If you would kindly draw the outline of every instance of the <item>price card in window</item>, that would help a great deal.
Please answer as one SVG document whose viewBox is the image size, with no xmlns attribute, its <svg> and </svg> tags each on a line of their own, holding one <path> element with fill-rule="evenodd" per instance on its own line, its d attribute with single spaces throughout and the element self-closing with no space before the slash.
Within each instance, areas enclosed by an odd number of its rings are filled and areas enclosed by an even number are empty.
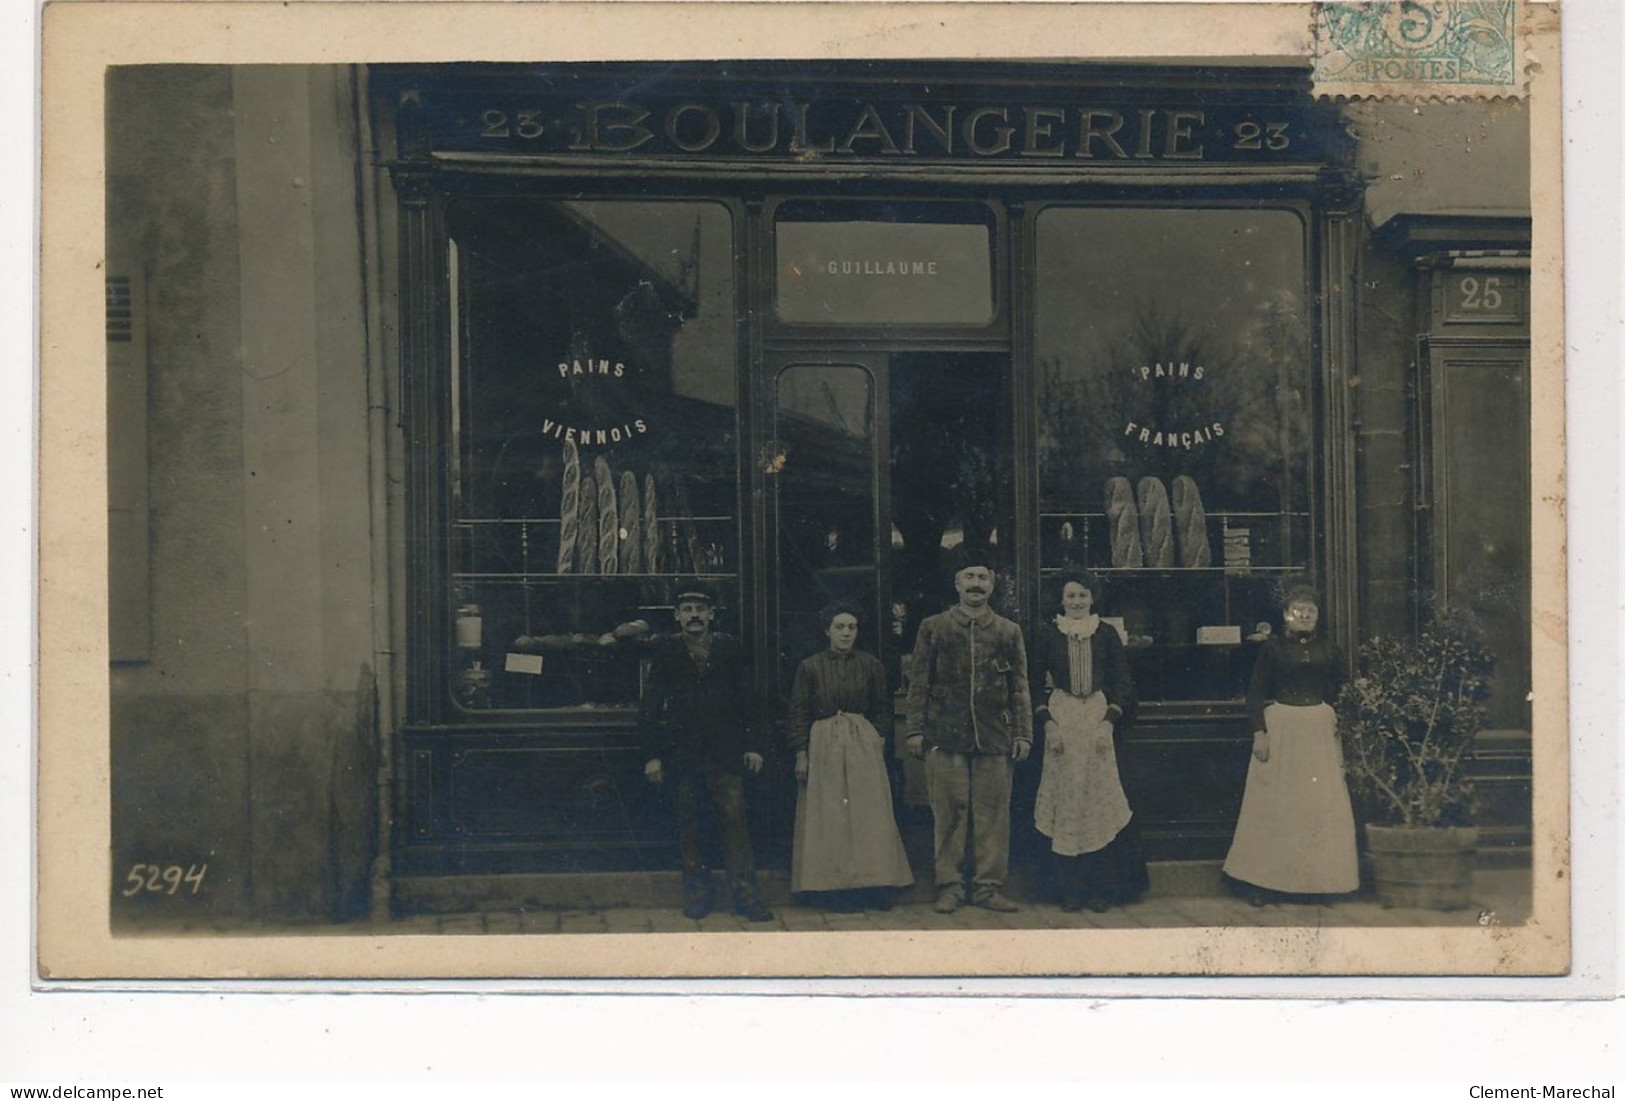
<svg viewBox="0 0 1625 1101">
<path fill-rule="evenodd" d="M 527 654 L 511 652 L 506 654 L 505 672 L 535 675 L 540 675 L 543 670 L 543 656 L 539 654 Z"/>
</svg>

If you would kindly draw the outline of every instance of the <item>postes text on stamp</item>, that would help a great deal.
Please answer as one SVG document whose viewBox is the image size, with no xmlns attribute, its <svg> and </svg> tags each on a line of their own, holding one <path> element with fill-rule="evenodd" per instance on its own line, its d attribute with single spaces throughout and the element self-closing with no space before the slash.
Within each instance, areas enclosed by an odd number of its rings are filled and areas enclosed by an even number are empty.
<svg viewBox="0 0 1625 1101">
<path fill-rule="evenodd" d="M 1372 97 L 1465 97 L 1516 96 L 1522 93 L 1522 69 L 1518 31 L 1520 0 L 1386 0 L 1372 3 L 1346 2 L 1317 3 L 1314 10 L 1314 77 L 1316 93 L 1325 96 Z"/>
</svg>

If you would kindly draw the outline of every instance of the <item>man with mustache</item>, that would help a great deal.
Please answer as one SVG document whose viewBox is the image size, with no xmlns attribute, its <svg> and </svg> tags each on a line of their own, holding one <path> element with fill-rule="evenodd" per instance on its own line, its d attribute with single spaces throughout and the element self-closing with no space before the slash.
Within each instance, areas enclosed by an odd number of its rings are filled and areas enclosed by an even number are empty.
<svg viewBox="0 0 1625 1101">
<path fill-rule="evenodd" d="M 736 638 L 713 631 L 714 597 L 698 585 L 677 593 L 674 611 L 679 637 L 661 641 L 651 664 L 640 709 L 639 729 L 651 754 L 644 771 L 649 782 L 661 785 L 670 774 L 679 829 L 685 916 L 696 920 L 710 913 L 715 904 L 711 874 L 704 858 L 703 817 L 707 803 L 720 835 L 734 910 L 751 922 L 771 922 L 775 915 L 759 898 L 744 801 L 744 773 L 761 773 L 764 758 L 751 718 L 752 682 L 747 654 Z"/>
<path fill-rule="evenodd" d="M 996 579 L 989 550 L 962 547 L 954 578 L 959 604 L 922 622 L 909 666 L 907 749 L 924 760 L 929 799 L 934 819 L 936 912 L 950 914 L 967 902 L 998 912 L 1014 912 L 1020 908 L 1001 893 L 1009 863 L 1011 766 L 1028 758 L 1032 743 L 1032 717 L 1024 641 L 1016 624 L 996 614 L 988 604 Z"/>
</svg>

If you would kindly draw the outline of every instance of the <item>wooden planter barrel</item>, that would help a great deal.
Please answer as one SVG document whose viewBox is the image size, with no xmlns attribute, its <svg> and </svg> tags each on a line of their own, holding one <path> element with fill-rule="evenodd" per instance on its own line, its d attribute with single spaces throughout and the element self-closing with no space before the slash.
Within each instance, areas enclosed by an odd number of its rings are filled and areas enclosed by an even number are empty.
<svg viewBox="0 0 1625 1101">
<path fill-rule="evenodd" d="M 1380 903 L 1386 907 L 1417 907 L 1444 911 L 1464 908 L 1471 904 L 1472 876 L 1476 861 L 1477 827 L 1414 828 L 1365 825 L 1368 852 Z"/>
</svg>

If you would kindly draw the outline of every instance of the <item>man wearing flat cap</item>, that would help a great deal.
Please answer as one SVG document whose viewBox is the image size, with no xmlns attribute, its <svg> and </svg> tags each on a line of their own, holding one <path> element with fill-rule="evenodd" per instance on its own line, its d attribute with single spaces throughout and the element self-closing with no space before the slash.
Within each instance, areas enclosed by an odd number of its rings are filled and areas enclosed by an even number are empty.
<svg viewBox="0 0 1625 1101">
<path fill-rule="evenodd" d="M 716 598 L 706 586 L 685 586 L 674 597 L 678 636 L 660 641 L 651 663 L 640 708 L 639 727 L 650 755 L 645 767 L 646 778 L 657 785 L 671 780 L 678 822 L 682 867 L 685 916 L 698 920 L 710 912 L 715 903 L 710 871 L 705 862 L 703 816 L 708 806 L 721 839 L 732 900 L 736 912 L 753 922 L 772 921 L 774 914 L 759 898 L 744 801 L 744 773 L 759 773 L 763 766 L 762 749 L 752 721 L 750 663 L 738 639 L 712 631 Z"/>
<path fill-rule="evenodd" d="M 908 669 L 907 749 L 924 760 L 928 794 L 934 820 L 936 912 L 951 913 L 967 901 L 990 910 L 1012 912 L 1019 908 L 1002 893 L 1009 862 L 1011 776 L 1013 763 L 1025 760 L 1032 746 L 1032 716 L 1024 643 L 1018 625 L 996 614 L 989 605 L 996 577 L 987 547 L 962 547 L 957 555 L 954 584 L 960 598 L 956 606 L 922 621 Z"/>
</svg>

